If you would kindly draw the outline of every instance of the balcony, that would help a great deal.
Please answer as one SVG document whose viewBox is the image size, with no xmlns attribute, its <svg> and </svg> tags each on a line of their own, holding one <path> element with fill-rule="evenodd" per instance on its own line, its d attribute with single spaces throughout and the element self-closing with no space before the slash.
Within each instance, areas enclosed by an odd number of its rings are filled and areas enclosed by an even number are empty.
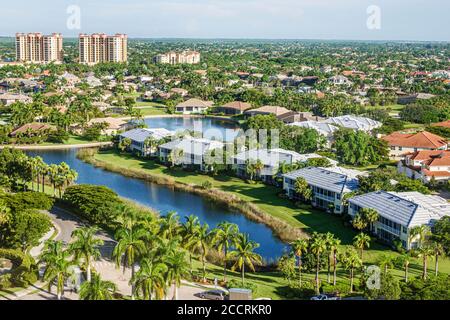
<svg viewBox="0 0 450 320">
<path fill-rule="evenodd" d="M 386 231 L 399 237 L 400 237 L 401 233 L 401 229 L 395 229 L 386 225 L 382 224 L 378 224 L 377 227 Z"/>
</svg>

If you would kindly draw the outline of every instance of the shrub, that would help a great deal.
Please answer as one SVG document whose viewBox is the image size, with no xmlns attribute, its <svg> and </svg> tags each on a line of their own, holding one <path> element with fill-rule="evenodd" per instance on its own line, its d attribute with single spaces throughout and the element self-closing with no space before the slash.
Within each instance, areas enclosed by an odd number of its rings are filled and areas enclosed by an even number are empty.
<svg viewBox="0 0 450 320">
<path fill-rule="evenodd" d="M 63 199 L 64 202 L 85 218 L 94 223 L 102 224 L 104 225 L 109 223 L 115 219 L 117 212 L 115 208 L 121 204 L 121 200 L 115 192 L 108 188 L 103 186 L 85 185 L 75 185 L 67 188 L 64 194 Z"/>
<path fill-rule="evenodd" d="M 281 287 L 277 289 L 279 295 L 287 299 L 292 299 L 307 300 L 316 294 L 315 293 L 314 284 L 310 282 L 304 282 L 300 288 L 298 285 L 287 286 L 285 287 Z"/>
<path fill-rule="evenodd" d="M 38 277 L 38 269 L 34 260 L 31 256 L 25 254 L 19 250 L 9 249 L 0 249 L 0 257 L 6 258 L 12 262 L 13 266 L 11 272 L 8 273 L 0 277 L 0 289 L 4 289 L 9 288 L 14 286 L 25 287 L 37 281 Z"/>
<path fill-rule="evenodd" d="M 333 284 L 323 283 L 321 287 L 321 291 L 325 294 L 334 294 L 345 295 L 349 294 L 350 290 L 350 284 L 348 283 L 336 283 L 336 285 L 334 287 Z"/>
<path fill-rule="evenodd" d="M 202 188 L 205 189 L 211 189 L 213 186 L 212 182 L 211 182 L 208 180 L 204 181 L 202 184 Z"/>
<path fill-rule="evenodd" d="M 245 282 L 244 286 L 243 286 L 241 281 L 233 279 L 228 282 L 227 287 L 229 289 L 233 288 L 248 289 L 252 291 L 252 295 L 255 295 L 257 292 L 257 285 L 254 284 L 250 282 Z"/>
<path fill-rule="evenodd" d="M 51 197 L 43 193 L 37 192 L 20 192 L 22 193 L 11 194 L 7 194 L 0 196 L 6 203 L 8 207 L 17 212 L 28 209 L 49 210 L 53 207 L 54 201 Z"/>
<path fill-rule="evenodd" d="M 6 226 L 2 227 L 5 236 L 0 238 L 1 244 L 13 248 L 19 248 L 25 251 L 27 249 L 35 246 L 39 244 L 39 240 L 48 232 L 49 232 L 52 225 L 49 217 L 39 211 L 32 209 L 22 211 L 18 211 L 11 215 L 11 219 L 7 222 Z"/>
</svg>

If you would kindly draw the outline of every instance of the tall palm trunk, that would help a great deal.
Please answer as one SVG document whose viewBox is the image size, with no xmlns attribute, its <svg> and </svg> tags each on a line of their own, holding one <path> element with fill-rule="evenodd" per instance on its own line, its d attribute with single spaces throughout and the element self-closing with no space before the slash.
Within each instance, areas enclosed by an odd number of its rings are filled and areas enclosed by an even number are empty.
<svg viewBox="0 0 450 320">
<path fill-rule="evenodd" d="M 131 289 L 131 299 L 134 300 L 135 300 L 135 286 L 134 282 L 132 282 Z M 135 273 L 135 266 L 134 262 L 131 266 L 131 274 L 132 272 L 131 277 L 132 275 L 131 279 L 134 279 Z"/>
<path fill-rule="evenodd" d="M 178 300 L 178 287 L 176 281 L 174 281 L 174 293 L 173 300 Z"/>
<path fill-rule="evenodd" d="M 223 281 L 226 282 L 227 264 L 227 250 L 224 245 L 224 274 Z"/>
<path fill-rule="evenodd" d="M 327 283 L 330 283 L 331 275 L 330 277 L 331 271 L 331 263 L 330 252 L 328 255 L 328 262 L 327 277 Z"/>
<path fill-rule="evenodd" d="M 427 279 L 427 275 L 428 263 L 427 263 L 428 258 L 425 254 L 423 257 L 423 272 L 422 276 L 423 280 L 426 280 Z"/>
<path fill-rule="evenodd" d="M 407 262 L 405 265 L 405 281 L 407 284 L 408 280 L 408 271 L 409 265 Z"/>
<path fill-rule="evenodd" d="M 354 272 L 352 267 L 350 270 L 350 293 L 353 293 L 353 288 L 354 276 Z"/>
<path fill-rule="evenodd" d="M 338 251 L 334 250 L 333 255 L 333 285 L 336 286 L 337 270 L 337 252 Z"/>
<path fill-rule="evenodd" d="M 316 293 L 318 294 L 320 293 L 319 286 L 319 278 L 320 262 L 320 256 L 318 252 L 316 259 L 317 257 L 316 272 Z"/>
<path fill-rule="evenodd" d="M 302 285 L 302 256 L 300 255 L 298 256 L 299 260 L 299 264 L 298 268 L 299 272 L 299 285 L 301 289 Z"/>
<path fill-rule="evenodd" d="M 87 274 L 87 280 L 90 284 L 91 280 L 91 267 L 90 260 L 89 258 L 85 260 L 87 260 L 87 266 L 86 270 Z"/>
<path fill-rule="evenodd" d="M 438 269 L 439 268 L 438 257 L 440 256 L 436 255 L 435 258 L 435 276 L 438 276 Z"/>
<path fill-rule="evenodd" d="M 206 270 L 205 255 L 206 254 L 202 253 L 202 260 L 203 276 L 203 281 L 205 284 L 206 280 Z"/>
<path fill-rule="evenodd" d="M 245 263 L 243 263 L 241 273 L 242 281 L 242 285 L 244 288 L 245 282 L 244 278 L 245 276 Z"/>
</svg>

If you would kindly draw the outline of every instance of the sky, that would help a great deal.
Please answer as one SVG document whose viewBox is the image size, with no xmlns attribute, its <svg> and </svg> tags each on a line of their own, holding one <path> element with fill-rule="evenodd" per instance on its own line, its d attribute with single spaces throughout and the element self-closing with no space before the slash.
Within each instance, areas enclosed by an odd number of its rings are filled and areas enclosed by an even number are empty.
<svg viewBox="0 0 450 320">
<path fill-rule="evenodd" d="M 223 38 L 246 39 L 319 39 L 342 40 L 391 40 L 450 41 L 450 0 L 444 0 L 38 0 L 3 1 L 0 10 L 0 36 L 12 36 L 17 32 L 59 32 L 68 37 L 76 36 L 80 33 L 104 32 L 109 33 L 125 33 L 134 38 Z"/>
</svg>

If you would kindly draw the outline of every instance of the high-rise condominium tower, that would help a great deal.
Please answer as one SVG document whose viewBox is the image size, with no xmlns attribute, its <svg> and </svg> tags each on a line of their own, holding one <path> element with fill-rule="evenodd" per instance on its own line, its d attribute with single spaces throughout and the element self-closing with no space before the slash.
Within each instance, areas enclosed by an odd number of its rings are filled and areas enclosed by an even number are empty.
<svg viewBox="0 0 450 320">
<path fill-rule="evenodd" d="M 26 34 L 22 33 L 16 33 L 16 60 L 20 62 L 45 63 L 54 62 L 63 62 L 63 39 L 62 35 L 58 33 L 54 33 L 51 35 L 44 35 L 41 33 L 30 33 Z"/>
<path fill-rule="evenodd" d="M 127 62 L 127 43 L 128 37 L 124 34 L 117 34 L 113 36 L 109 36 L 105 34 L 94 34 L 90 35 L 84 34 L 80 34 L 79 39 L 79 43 L 80 63 L 87 64 L 94 64 L 104 62 Z"/>
</svg>

